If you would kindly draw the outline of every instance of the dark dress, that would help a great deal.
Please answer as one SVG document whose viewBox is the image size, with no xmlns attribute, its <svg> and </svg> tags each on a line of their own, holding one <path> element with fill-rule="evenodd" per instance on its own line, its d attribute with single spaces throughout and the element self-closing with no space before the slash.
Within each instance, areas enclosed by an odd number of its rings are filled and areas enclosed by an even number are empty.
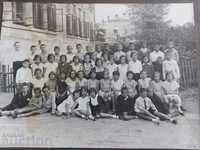
<svg viewBox="0 0 200 150">
<path fill-rule="evenodd" d="M 155 94 L 151 95 L 153 96 L 148 95 L 148 96 L 156 107 L 158 111 L 162 113 L 167 114 L 169 113 L 169 110 L 167 104 L 164 104 L 159 97 Z"/>
<path fill-rule="evenodd" d="M 57 91 L 59 95 L 63 95 L 61 96 L 56 96 L 56 104 L 57 106 L 62 103 L 66 98 L 67 100 L 68 94 L 68 86 L 66 82 L 64 81 L 58 80 L 57 83 Z"/>
<path fill-rule="evenodd" d="M 2 111 L 8 111 L 13 110 L 18 108 L 22 108 L 26 106 L 27 105 L 29 101 L 26 99 L 30 98 L 29 99 L 31 98 L 31 94 L 27 94 L 26 96 L 23 96 L 22 93 L 18 93 L 15 95 L 14 96 L 11 102 L 11 103 L 2 108 Z"/>
<path fill-rule="evenodd" d="M 101 113 L 99 112 L 103 112 L 106 113 L 110 110 L 109 109 L 106 104 L 106 103 L 102 97 L 98 95 L 97 98 L 98 105 L 94 106 L 92 104 L 90 99 L 90 104 L 89 102 L 91 110 L 93 116 L 95 116 L 99 114 Z"/>
<path fill-rule="evenodd" d="M 153 64 L 154 68 L 154 72 L 159 72 L 160 74 L 160 78 L 163 82 L 162 66 L 163 65 L 157 62 L 154 62 Z"/>
<path fill-rule="evenodd" d="M 119 95 L 117 98 L 116 107 L 116 114 L 120 116 L 122 116 L 124 112 L 127 112 L 129 114 L 134 114 L 134 108 L 135 100 L 132 98 L 128 96 L 126 99 L 123 95 Z"/>
<path fill-rule="evenodd" d="M 69 77 L 69 73 L 70 74 L 72 70 L 72 66 L 68 63 L 59 63 L 58 66 L 58 71 L 57 72 L 59 76 L 61 72 L 64 72 L 65 73 L 67 77 Z"/>
</svg>

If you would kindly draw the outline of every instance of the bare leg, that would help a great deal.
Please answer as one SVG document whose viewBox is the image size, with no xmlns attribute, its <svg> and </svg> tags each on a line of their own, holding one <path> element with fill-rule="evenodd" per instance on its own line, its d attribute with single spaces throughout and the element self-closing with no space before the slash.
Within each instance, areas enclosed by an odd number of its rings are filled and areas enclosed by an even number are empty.
<svg viewBox="0 0 200 150">
<path fill-rule="evenodd" d="M 172 123 L 177 124 L 177 120 L 173 119 L 167 115 L 164 114 L 159 112 L 154 112 L 154 115 L 158 116 L 161 120 L 167 120 L 171 122 Z"/>
<path fill-rule="evenodd" d="M 159 120 L 156 119 L 143 113 L 137 113 L 137 116 L 142 119 L 146 120 L 151 121 L 157 124 L 160 124 Z"/>
<path fill-rule="evenodd" d="M 100 115 L 102 118 L 117 118 L 115 119 L 119 118 L 115 115 L 104 113 L 101 112 Z"/>
</svg>

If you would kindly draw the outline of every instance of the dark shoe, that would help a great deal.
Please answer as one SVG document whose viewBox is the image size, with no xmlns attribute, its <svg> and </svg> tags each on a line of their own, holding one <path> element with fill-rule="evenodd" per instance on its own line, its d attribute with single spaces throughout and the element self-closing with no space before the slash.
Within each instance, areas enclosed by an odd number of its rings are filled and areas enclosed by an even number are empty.
<svg viewBox="0 0 200 150">
<path fill-rule="evenodd" d="M 174 124 L 178 124 L 178 121 L 174 119 L 172 122 Z"/>
<path fill-rule="evenodd" d="M 181 108 L 182 111 L 187 111 L 182 105 Z"/>
<path fill-rule="evenodd" d="M 11 114 L 11 117 L 14 119 L 18 118 L 17 117 L 17 112 L 15 110 L 14 113 Z"/>
</svg>

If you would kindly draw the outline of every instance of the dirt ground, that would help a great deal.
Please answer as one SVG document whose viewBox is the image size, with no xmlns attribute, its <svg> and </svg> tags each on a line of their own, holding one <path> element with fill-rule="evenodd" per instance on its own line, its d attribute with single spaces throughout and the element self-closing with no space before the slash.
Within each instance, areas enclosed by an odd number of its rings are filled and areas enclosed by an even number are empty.
<svg viewBox="0 0 200 150">
<path fill-rule="evenodd" d="M 174 125 L 163 121 L 159 126 L 150 122 L 138 119 L 130 121 L 124 121 L 113 119 L 100 119 L 95 122 L 91 121 L 82 120 L 78 118 L 72 118 L 67 120 L 59 117 L 52 116 L 49 114 L 20 119 L 15 119 L 4 117 L 0 117 L 0 146 L 20 146 L 33 147 L 31 146 L 44 147 L 86 147 L 111 148 L 109 147 L 118 148 L 181 148 L 200 149 L 200 132 L 199 99 L 197 89 L 190 89 L 181 93 L 182 95 L 183 104 L 187 110 L 187 111 L 184 117 L 178 117 L 178 125 Z M 12 95 L 10 94 L 0 93 L 0 106 L 3 106 L 11 100 Z"/>
</svg>

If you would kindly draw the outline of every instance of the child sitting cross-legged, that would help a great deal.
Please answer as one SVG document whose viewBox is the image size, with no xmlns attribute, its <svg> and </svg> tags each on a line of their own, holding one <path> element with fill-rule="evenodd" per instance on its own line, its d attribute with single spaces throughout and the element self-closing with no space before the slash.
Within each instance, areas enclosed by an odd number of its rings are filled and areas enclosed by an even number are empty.
<svg viewBox="0 0 200 150">
<path fill-rule="evenodd" d="M 29 105 L 21 109 L 14 110 L 13 114 L 12 112 L 12 117 L 14 118 L 27 117 L 32 116 L 38 114 L 40 114 L 48 111 L 45 109 L 43 109 L 43 97 L 41 91 L 41 89 L 39 88 L 34 88 L 34 95 L 30 100 L 28 104 Z"/>
<path fill-rule="evenodd" d="M 141 88 L 140 91 L 140 95 L 136 100 L 134 108 L 135 108 L 135 111 L 138 117 L 143 119 L 151 121 L 157 124 L 160 124 L 160 119 L 163 120 L 167 120 L 175 124 L 177 124 L 177 120 L 170 118 L 169 116 L 159 112 L 158 111 L 153 103 L 150 98 L 147 97 L 147 89 Z"/>
<path fill-rule="evenodd" d="M 91 112 L 90 106 L 89 103 L 90 99 L 87 92 L 87 88 L 86 87 L 82 87 L 81 90 L 81 97 L 80 97 L 77 99 L 72 107 L 73 111 L 77 116 L 87 120 L 89 119 L 95 121 L 95 119 Z M 78 105 L 78 106 L 75 110 L 74 108 Z"/>
<path fill-rule="evenodd" d="M 116 108 L 116 112 L 118 116 L 119 114 L 119 119 L 126 121 L 137 118 L 137 117 L 133 115 L 134 109 L 134 99 L 129 96 L 128 93 L 128 89 L 125 87 L 124 86 L 121 90 L 121 94 L 117 97 Z"/>
<path fill-rule="evenodd" d="M 98 94 L 96 89 L 95 88 L 91 88 L 89 91 L 90 99 L 90 106 L 92 114 L 95 118 L 116 118 L 117 120 L 118 116 L 106 113 L 105 108 L 104 110 L 105 103 L 102 97 Z"/>
</svg>

